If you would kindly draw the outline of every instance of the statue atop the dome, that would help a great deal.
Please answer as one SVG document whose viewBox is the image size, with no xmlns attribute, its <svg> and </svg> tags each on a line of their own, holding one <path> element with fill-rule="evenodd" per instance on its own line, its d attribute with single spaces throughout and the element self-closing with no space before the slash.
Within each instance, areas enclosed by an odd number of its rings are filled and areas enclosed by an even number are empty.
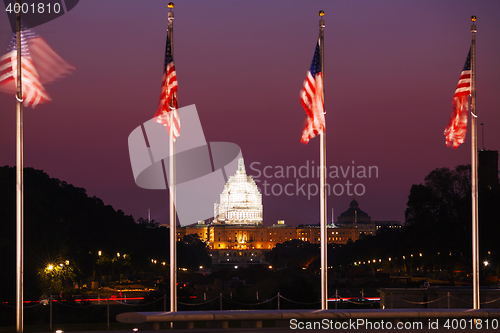
<svg viewBox="0 0 500 333">
<path fill-rule="evenodd" d="M 238 163 L 238 168 L 237 173 L 241 173 L 246 174 L 245 166 L 244 164 L 244 160 L 243 158 L 239 158 Z"/>
</svg>

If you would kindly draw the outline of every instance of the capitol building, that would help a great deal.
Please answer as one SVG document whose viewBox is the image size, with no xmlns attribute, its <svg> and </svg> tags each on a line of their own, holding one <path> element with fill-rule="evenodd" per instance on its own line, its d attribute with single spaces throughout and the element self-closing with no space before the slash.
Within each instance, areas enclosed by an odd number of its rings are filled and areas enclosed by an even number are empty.
<svg viewBox="0 0 500 333">
<path fill-rule="evenodd" d="M 230 177 L 225 185 L 220 197 L 219 204 L 215 203 L 214 208 L 214 223 L 222 223 L 228 225 L 262 225 L 263 214 L 262 196 L 258 187 L 252 177 L 246 174 L 243 157 L 238 160 L 238 168 L 236 174 Z"/>
<path fill-rule="evenodd" d="M 264 263 L 264 252 L 273 249 L 277 244 L 296 239 L 316 244 L 320 244 L 320 230 L 319 225 L 301 225 L 297 227 L 289 226 L 283 221 L 279 221 L 271 226 L 263 226 L 263 215 L 262 194 L 252 177 L 246 174 L 244 160 L 240 157 L 236 174 L 230 177 L 225 185 L 218 202 L 214 204 L 214 220 L 209 222 L 202 221 L 190 226 L 177 227 L 177 240 L 181 241 L 184 235 L 195 234 L 209 246 L 213 265 L 237 265 L 245 266 Z M 338 217 L 340 224 L 327 225 L 328 244 L 344 244 L 358 240 L 360 235 L 371 234 L 375 231 L 375 225 L 363 211 L 359 210 L 357 201 L 353 200 L 349 209 Z"/>
</svg>

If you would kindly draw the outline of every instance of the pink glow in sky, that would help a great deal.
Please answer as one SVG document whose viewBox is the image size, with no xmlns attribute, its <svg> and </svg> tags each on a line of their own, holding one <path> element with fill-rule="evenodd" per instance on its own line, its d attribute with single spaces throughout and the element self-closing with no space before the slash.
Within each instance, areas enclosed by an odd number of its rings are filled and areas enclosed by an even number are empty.
<svg viewBox="0 0 500 333">
<path fill-rule="evenodd" d="M 470 137 L 468 132 L 465 144 L 454 150 L 446 147 L 443 132 L 452 111 L 452 98 L 471 42 L 470 15 L 477 15 L 477 103 L 478 123 L 484 123 L 486 149 L 500 150 L 500 115 L 498 108 L 500 65 L 500 2 L 496 0 L 470 1 L 450 0 L 436 1 L 362 0 L 346 1 L 178 1 L 174 9 L 174 57 L 179 85 L 179 107 L 196 104 L 207 141 L 233 142 L 240 145 L 249 175 L 256 175 L 249 165 L 296 167 L 319 161 L 319 138 L 306 145 L 300 143 L 305 113 L 300 103 L 299 92 L 312 59 L 318 33 L 318 10 L 325 10 L 325 97 L 327 132 L 327 162 L 329 166 L 377 166 L 378 178 L 367 179 L 348 178 L 351 183 L 364 183 L 365 194 L 355 197 L 361 208 L 375 220 L 404 220 L 404 212 L 411 185 L 423 182 L 424 176 L 436 168 L 470 163 Z M 66 15 L 35 28 L 61 57 L 77 68 L 73 75 L 45 87 L 54 101 L 33 109 L 25 109 L 25 165 L 43 170 L 51 176 L 86 189 L 87 193 L 137 218 L 146 216 L 149 207 L 153 218 L 164 224 L 168 218 L 168 192 L 140 189 L 134 184 L 126 140 L 133 129 L 153 117 L 158 105 L 164 58 L 168 10 L 166 1 L 97 0 L 81 2 Z M 267 226 L 283 218 L 287 224 L 317 223 L 319 219 L 319 197 L 263 195 L 264 222 Z M 15 98 L 0 94 L 0 165 L 15 165 Z M 345 193 L 341 196 L 330 196 L 328 202 L 328 221 L 333 207 L 337 216 L 348 208 L 352 198 Z M 6 46 L 12 36 L 6 14 L 0 13 L 0 45 Z M 271 179 L 273 183 L 285 185 L 295 179 Z M 347 182 L 343 178 L 330 180 L 331 185 Z"/>
</svg>

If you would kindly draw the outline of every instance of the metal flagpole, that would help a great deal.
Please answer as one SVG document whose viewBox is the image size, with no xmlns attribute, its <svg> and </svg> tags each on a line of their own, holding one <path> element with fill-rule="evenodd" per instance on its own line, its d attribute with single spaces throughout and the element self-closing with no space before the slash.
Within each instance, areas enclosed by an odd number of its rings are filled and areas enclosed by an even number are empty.
<svg viewBox="0 0 500 333">
<path fill-rule="evenodd" d="M 174 99 L 172 95 L 170 103 L 170 117 L 169 160 L 169 177 L 170 181 L 169 188 L 170 233 L 170 311 L 173 312 L 177 311 L 177 267 L 176 244 L 176 218 L 175 201 L 176 197 L 175 186 L 175 156 L 174 127 L 174 114 L 173 110 L 174 106 Z M 168 16 L 168 30 L 171 52 L 173 58 L 173 24 L 174 14 L 172 10 L 174 6 L 172 2 L 167 5 L 170 9 Z"/>
<path fill-rule="evenodd" d="M 472 177 L 472 244 L 473 278 L 473 309 L 480 309 L 479 282 L 479 248 L 478 225 L 478 179 L 477 156 L 478 152 L 477 147 L 477 126 L 476 103 L 476 89 L 475 85 L 476 77 L 475 54 L 475 42 L 476 24 L 475 26 L 476 17 L 472 15 L 471 19 L 473 23 L 471 27 L 472 36 L 471 55 L 471 136 L 471 155 Z"/>
<path fill-rule="evenodd" d="M 327 283 L 327 231 L 326 190 L 326 119 L 325 121 L 325 129 L 320 135 L 320 236 L 321 258 L 321 309 L 324 310 L 328 309 L 327 298 L 328 300 Z M 321 55 L 321 69 L 323 77 L 323 104 L 324 102 L 324 46 L 323 48 L 324 41 L 324 19 L 323 21 L 324 12 L 320 10 L 319 14 L 321 18 L 319 22 L 320 30 L 319 42 Z"/>
<path fill-rule="evenodd" d="M 16 318 L 16 328 L 17 332 L 23 332 L 23 301 L 24 255 L 24 196 L 23 191 L 24 187 L 23 162 L 23 131 L 22 80 L 21 71 L 22 67 L 21 36 L 21 28 L 20 11 L 17 15 L 17 33 L 16 38 L 17 46 L 17 91 L 16 98 L 17 102 L 16 106 L 17 122 L 16 133 L 17 137 L 16 144 L 16 230 Z M 21 0 L 15 1 L 21 6 Z"/>
</svg>

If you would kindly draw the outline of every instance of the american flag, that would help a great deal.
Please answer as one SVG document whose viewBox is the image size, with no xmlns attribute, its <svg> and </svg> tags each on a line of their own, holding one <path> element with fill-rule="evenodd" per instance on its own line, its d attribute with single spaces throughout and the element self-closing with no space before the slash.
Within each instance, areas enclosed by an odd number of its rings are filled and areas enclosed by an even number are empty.
<svg viewBox="0 0 500 333">
<path fill-rule="evenodd" d="M 24 106 L 30 106 L 33 108 L 39 104 L 52 100 L 42 84 L 51 82 L 63 75 L 71 72 L 74 68 L 65 61 L 49 46 L 45 40 L 30 29 L 22 28 L 21 35 L 22 93 L 22 97 Z M 7 52 L 0 58 L 0 91 L 12 95 L 16 95 L 17 91 L 17 34 L 14 35 L 7 48 Z"/>
<path fill-rule="evenodd" d="M 320 50 L 319 39 L 318 40 L 310 69 L 307 74 L 303 87 L 300 93 L 301 102 L 307 115 L 306 123 L 302 135 L 301 142 L 306 144 L 317 135 L 324 132 L 325 126 L 323 95 L 323 85 L 322 62 Z"/>
<path fill-rule="evenodd" d="M 159 105 L 158 109 L 155 114 L 156 120 L 157 122 L 162 124 L 170 131 L 171 124 L 170 123 L 170 112 L 173 112 L 173 137 L 174 141 L 180 134 L 180 122 L 179 115 L 177 110 L 178 106 L 177 99 L 177 90 L 178 86 L 173 58 L 171 52 L 171 46 L 169 34 L 167 32 L 167 37 L 165 57 L 165 62 L 164 73 L 162 81 L 162 87 Z M 172 103 L 173 107 L 170 107 Z"/>
<path fill-rule="evenodd" d="M 465 141 L 465 137 L 467 130 L 467 123 L 469 108 L 469 97 L 471 93 L 471 74 L 470 49 L 458 83 L 453 99 L 453 112 L 449 124 L 445 129 L 444 134 L 446 137 L 446 146 L 456 148 Z"/>
</svg>

